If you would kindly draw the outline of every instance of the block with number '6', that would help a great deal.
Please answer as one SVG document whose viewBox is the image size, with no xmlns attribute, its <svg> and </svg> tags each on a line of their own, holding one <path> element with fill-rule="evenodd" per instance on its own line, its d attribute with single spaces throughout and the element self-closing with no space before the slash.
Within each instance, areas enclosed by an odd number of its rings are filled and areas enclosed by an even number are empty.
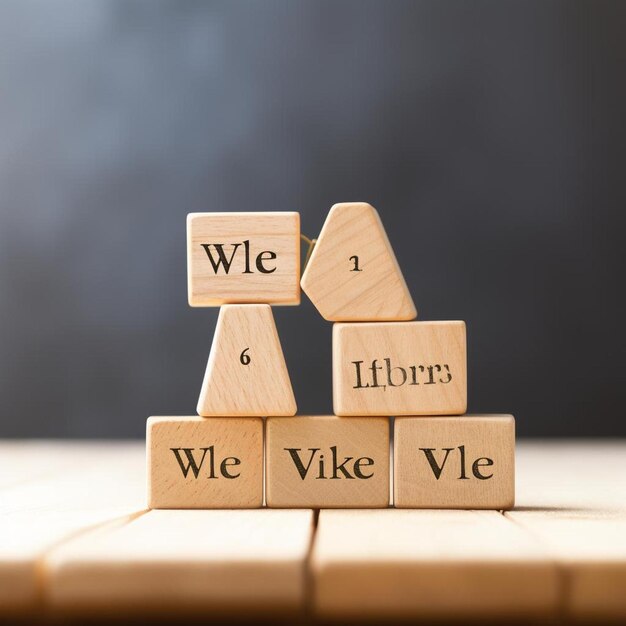
<svg viewBox="0 0 626 626">
<path fill-rule="evenodd" d="M 348 416 L 449 415 L 463 414 L 466 410 L 467 401 L 466 346 L 466 330 L 464 321 L 430 321 L 420 322 L 338 323 L 333 327 L 333 382 L 334 410 L 337 415 Z"/>
</svg>

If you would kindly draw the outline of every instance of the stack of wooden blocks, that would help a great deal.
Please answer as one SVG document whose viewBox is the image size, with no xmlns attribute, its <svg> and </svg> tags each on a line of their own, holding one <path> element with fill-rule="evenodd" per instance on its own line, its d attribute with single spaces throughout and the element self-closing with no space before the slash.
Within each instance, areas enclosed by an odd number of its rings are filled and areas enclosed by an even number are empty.
<svg viewBox="0 0 626 626">
<path fill-rule="evenodd" d="M 393 483 L 393 506 L 404 508 L 510 509 L 514 502 L 515 421 L 511 415 L 464 415 L 467 405 L 466 327 L 463 321 L 415 321 L 416 309 L 376 209 L 365 203 L 341 203 L 332 207 L 300 280 L 300 215 L 294 212 L 189 214 L 187 224 L 188 288 L 190 306 L 222 306 L 197 407 L 198 417 L 150 417 L 146 426 L 150 508 L 254 508 L 264 506 L 279 508 L 382 508 L 391 505 L 390 487 Z M 333 388 L 335 416 L 295 416 L 297 409 L 271 306 L 300 304 L 300 286 L 324 318 L 333 324 Z"/>
</svg>

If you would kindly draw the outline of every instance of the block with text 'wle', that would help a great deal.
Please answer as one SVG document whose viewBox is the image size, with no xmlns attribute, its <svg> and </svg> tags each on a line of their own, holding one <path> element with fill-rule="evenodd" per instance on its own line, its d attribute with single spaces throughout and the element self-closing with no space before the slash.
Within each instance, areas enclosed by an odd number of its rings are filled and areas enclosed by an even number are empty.
<svg viewBox="0 0 626 626">
<path fill-rule="evenodd" d="M 191 306 L 198 307 L 217 306 L 228 303 L 265 303 L 277 305 L 296 305 L 300 303 L 300 223 L 299 214 L 295 212 L 258 212 L 254 213 L 190 213 L 187 218 L 188 301 Z"/>
<path fill-rule="evenodd" d="M 283 508 L 301 507 L 316 508 L 364 508 L 387 507 L 389 503 L 389 420 L 385 418 L 342 418 L 335 416 L 299 416 L 289 418 L 271 417 L 266 420 L 266 498 L 268 507 Z"/>
<path fill-rule="evenodd" d="M 458 417 L 400 417 L 395 419 L 394 442 L 394 505 L 399 508 L 438 508 L 507 510 L 513 508 L 515 496 L 514 473 L 515 421 L 511 415 L 465 415 Z"/>
<path fill-rule="evenodd" d="M 333 327 L 333 397 L 335 414 L 345 416 L 448 415 L 463 414 L 467 409 L 466 334 L 465 322 L 460 321 L 429 321 L 424 322 L 338 323 Z"/>
<path fill-rule="evenodd" d="M 262 506 L 263 496 L 263 420 L 259 418 L 215 418 L 207 419 L 196 416 L 182 417 L 150 417 L 147 424 L 148 506 L 154 509 L 184 509 L 257 508 Z"/>
</svg>

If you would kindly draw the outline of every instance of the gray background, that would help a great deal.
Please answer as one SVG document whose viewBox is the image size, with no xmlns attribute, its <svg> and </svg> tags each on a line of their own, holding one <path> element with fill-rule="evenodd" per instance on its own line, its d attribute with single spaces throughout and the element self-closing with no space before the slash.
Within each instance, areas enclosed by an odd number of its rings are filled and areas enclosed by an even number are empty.
<svg viewBox="0 0 626 626">
<path fill-rule="evenodd" d="M 148 414 L 193 414 L 217 316 L 214 309 L 190 309 L 186 304 L 185 215 L 189 211 L 300 210 L 304 234 L 317 234 L 332 203 L 365 199 L 378 207 L 423 319 L 466 319 L 469 328 L 469 410 L 515 413 L 521 436 L 625 435 L 624 296 L 626 49 L 626 3 L 558 1 L 340 2 L 14 1 L 0 4 L 0 436 L 142 436 Z M 331 411 L 331 328 L 304 297 L 302 307 L 274 309 L 301 413 Z"/>
</svg>

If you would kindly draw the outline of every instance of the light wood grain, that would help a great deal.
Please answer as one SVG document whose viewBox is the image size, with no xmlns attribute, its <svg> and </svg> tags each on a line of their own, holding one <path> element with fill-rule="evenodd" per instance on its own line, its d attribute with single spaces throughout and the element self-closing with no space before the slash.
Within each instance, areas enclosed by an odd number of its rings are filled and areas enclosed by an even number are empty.
<svg viewBox="0 0 626 626">
<path fill-rule="evenodd" d="M 116 519 L 125 518 L 145 508 L 145 461 L 143 445 L 118 443 L 113 446 L 104 444 L 71 445 L 54 445 L 59 463 L 69 462 L 70 466 L 54 472 L 49 478 L 34 478 L 0 490 L 0 537 L 4 538 L 0 543 L 0 617 L 15 613 L 35 611 L 41 609 L 41 592 L 40 563 L 46 552 L 56 545 L 87 530 Z M 20 456 L 19 463 L 25 467 L 37 463 L 38 451 L 31 449 Z"/>
<path fill-rule="evenodd" d="M 331 209 L 321 231 L 310 259 L 303 274 L 301 284 L 302 288 L 324 318 L 331 321 L 363 321 L 412 320 L 417 314 L 414 304 L 377 211 L 367 203 L 356 202 L 335 204 Z"/>
<path fill-rule="evenodd" d="M 465 413 L 467 404 L 466 341 L 465 323 L 461 321 L 430 321 L 424 322 L 340 323 L 333 326 L 333 392 L 334 412 L 341 416 L 364 415 L 452 415 Z"/>
<path fill-rule="evenodd" d="M 204 416 L 241 416 L 294 415 L 297 409 L 292 387 L 270 305 L 227 305 L 221 308 L 197 407 L 198 414 Z"/>
<path fill-rule="evenodd" d="M 208 620 L 217 610 L 239 615 L 242 611 L 279 610 L 295 610 L 303 607 L 305 592 L 305 565 L 312 534 L 312 512 L 301 510 L 279 511 L 267 510 L 245 511 L 152 511 L 130 522 L 87 535 L 54 550 L 45 563 L 47 600 L 50 606 L 60 611 L 83 611 L 91 615 L 112 612 L 127 615 L 135 613 L 202 612 Z"/>
<path fill-rule="evenodd" d="M 149 417 L 147 427 L 148 506 L 153 509 L 176 508 L 261 508 L 263 501 L 263 422 L 261 418 L 243 418 L 163 417 Z"/>
<path fill-rule="evenodd" d="M 297 212 L 244 212 L 240 213 L 190 213 L 187 218 L 188 299 L 191 307 L 218 306 L 228 303 L 270 303 L 276 305 L 297 305 L 300 301 L 300 218 Z"/>
<path fill-rule="evenodd" d="M 514 458 L 515 454 L 515 421 L 511 415 L 466 415 L 458 417 L 400 417 L 395 419 L 394 453 L 394 505 L 400 508 L 433 508 L 486 509 L 509 509 L 513 507 L 515 496 Z"/>
<path fill-rule="evenodd" d="M 387 507 L 389 503 L 389 424 L 387 418 L 341 418 L 334 416 L 298 416 L 290 418 L 268 418 L 266 425 L 266 493 L 267 505 L 271 507 L 308 507 L 319 508 L 342 507 Z"/>
<path fill-rule="evenodd" d="M 321 616 L 329 618 L 461 618 L 465 620 L 498 616 L 533 617 L 554 614 L 558 609 L 560 589 L 557 568 L 548 560 L 541 545 L 527 533 L 509 522 L 499 513 L 490 511 L 429 511 L 383 510 L 379 511 L 321 511 L 312 556 L 316 610 Z"/>
<path fill-rule="evenodd" d="M 80 440 L 69 441 L 57 440 L 33 440 L 0 441 L 0 489 L 29 482 L 39 478 L 46 479 L 85 463 L 88 465 L 97 459 L 110 454 L 111 450 L 110 444 L 100 442 Z"/>
<path fill-rule="evenodd" d="M 546 442 L 523 442 L 519 447 L 517 464 L 518 484 L 518 508 L 506 513 L 506 517 L 541 541 L 551 558 L 557 563 L 566 585 L 563 604 L 565 618 L 589 621 L 626 619 L 626 450 L 623 442 L 608 441 L 596 442 Z"/>
</svg>

